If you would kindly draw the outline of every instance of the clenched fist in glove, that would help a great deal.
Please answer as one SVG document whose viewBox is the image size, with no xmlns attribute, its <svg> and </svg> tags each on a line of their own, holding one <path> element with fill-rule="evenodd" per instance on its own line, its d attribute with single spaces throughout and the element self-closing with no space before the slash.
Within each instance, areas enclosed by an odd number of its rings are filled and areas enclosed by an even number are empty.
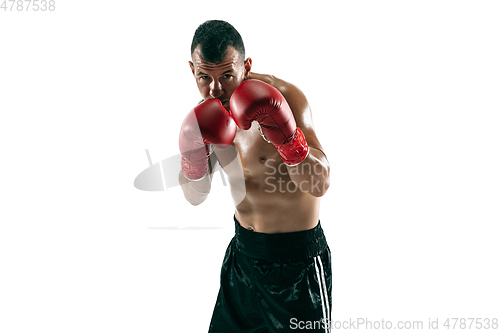
<svg viewBox="0 0 500 333">
<path fill-rule="evenodd" d="M 259 80 L 250 79 L 242 82 L 232 95 L 230 102 L 230 109 L 234 120 L 240 129 L 249 130 L 253 121 L 257 121 L 260 125 L 261 131 L 266 140 L 274 144 L 285 164 L 292 166 L 299 164 L 307 157 L 309 150 L 306 140 L 301 130 L 297 126 L 291 110 L 287 102 L 280 92 L 272 86 Z"/>
<path fill-rule="evenodd" d="M 219 99 L 208 99 L 191 110 L 187 115 L 182 124 L 179 137 L 179 147 L 182 155 L 181 162 L 181 167 L 182 173 L 188 180 L 200 180 L 207 174 L 210 151 L 209 144 L 222 148 L 226 147 L 232 143 L 236 134 L 236 125 L 230 114 L 222 105 Z"/>
</svg>

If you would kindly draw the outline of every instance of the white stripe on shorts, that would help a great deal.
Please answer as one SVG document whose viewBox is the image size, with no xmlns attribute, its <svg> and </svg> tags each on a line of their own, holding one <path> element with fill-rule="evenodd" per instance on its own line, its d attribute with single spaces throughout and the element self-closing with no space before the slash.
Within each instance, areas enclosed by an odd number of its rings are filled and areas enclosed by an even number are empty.
<svg viewBox="0 0 500 333">
<path fill-rule="evenodd" d="M 325 280 L 323 267 L 320 256 L 316 256 L 318 257 L 314 257 L 314 261 L 316 273 L 320 289 L 320 293 L 323 316 L 325 322 L 325 331 L 326 333 L 330 332 L 329 304 L 328 295 Z M 319 263 L 319 268 L 317 267 Z"/>
</svg>

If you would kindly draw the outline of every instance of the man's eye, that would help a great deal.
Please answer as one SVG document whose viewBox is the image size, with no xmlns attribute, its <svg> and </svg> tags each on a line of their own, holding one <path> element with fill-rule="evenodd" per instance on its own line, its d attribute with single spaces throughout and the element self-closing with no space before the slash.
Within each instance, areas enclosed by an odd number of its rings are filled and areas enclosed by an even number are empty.
<svg viewBox="0 0 500 333">
<path fill-rule="evenodd" d="M 228 79 L 232 77 L 232 75 L 227 74 L 223 76 L 224 79 Z"/>
<path fill-rule="evenodd" d="M 201 76 L 200 78 L 204 80 L 208 79 L 210 77 L 206 76 Z"/>
</svg>

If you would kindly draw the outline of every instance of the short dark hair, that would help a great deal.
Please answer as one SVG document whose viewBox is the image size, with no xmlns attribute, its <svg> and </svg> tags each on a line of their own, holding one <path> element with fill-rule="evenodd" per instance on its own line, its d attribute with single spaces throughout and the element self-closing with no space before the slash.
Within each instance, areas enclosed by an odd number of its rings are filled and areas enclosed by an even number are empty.
<svg viewBox="0 0 500 333">
<path fill-rule="evenodd" d="M 233 46 L 239 53 L 243 61 L 245 57 L 245 50 L 242 38 L 236 29 L 232 25 L 227 22 L 219 20 L 209 20 L 200 25 L 195 32 L 191 46 L 191 55 L 192 55 L 197 46 L 200 45 L 201 56 L 205 61 L 216 64 L 222 61 L 229 46 Z"/>
</svg>

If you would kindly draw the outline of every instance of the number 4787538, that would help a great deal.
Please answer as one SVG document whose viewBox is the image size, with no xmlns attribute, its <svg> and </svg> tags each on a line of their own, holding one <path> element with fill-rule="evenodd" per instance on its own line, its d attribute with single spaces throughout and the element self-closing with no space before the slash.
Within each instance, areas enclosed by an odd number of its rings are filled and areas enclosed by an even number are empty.
<svg viewBox="0 0 500 333">
<path fill-rule="evenodd" d="M 55 0 L 7 0 L 1 0 L 0 10 L 7 11 L 55 11 Z"/>
</svg>

